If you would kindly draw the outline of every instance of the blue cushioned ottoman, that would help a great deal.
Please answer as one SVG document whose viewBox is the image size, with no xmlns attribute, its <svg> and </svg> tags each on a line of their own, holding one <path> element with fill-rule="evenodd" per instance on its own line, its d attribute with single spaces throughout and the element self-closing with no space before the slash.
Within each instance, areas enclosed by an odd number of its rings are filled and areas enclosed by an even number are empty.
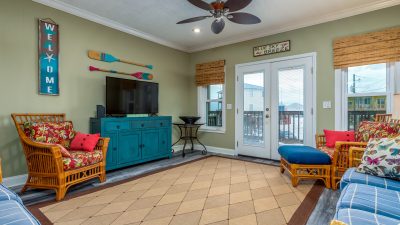
<svg viewBox="0 0 400 225">
<path fill-rule="evenodd" d="M 278 147 L 278 151 L 281 156 L 281 162 L 280 166 L 282 174 L 286 170 L 290 173 L 293 187 L 297 186 L 300 179 L 319 179 L 325 182 L 325 187 L 330 188 L 330 174 L 331 160 L 329 155 L 315 148 L 307 146 L 293 145 L 286 145 Z"/>
<path fill-rule="evenodd" d="M 279 146 L 278 151 L 282 158 L 286 159 L 289 163 L 296 164 L 300 164 L 325 165 L 329 165 L 331 164 L 331 160 L 328 154 L 325 153 L 315 148 L 307 146 L 289 145 Z"/>
</svg>

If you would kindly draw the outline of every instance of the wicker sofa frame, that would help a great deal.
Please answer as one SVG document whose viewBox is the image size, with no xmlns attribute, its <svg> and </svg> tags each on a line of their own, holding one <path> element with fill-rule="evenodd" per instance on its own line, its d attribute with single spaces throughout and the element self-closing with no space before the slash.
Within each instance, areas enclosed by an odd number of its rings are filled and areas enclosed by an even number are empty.
<svg viewBox="0 0 400 225">
<path fill-rule="evenodd" d="M 106 179 L 106 172 L 105 168 L 106 164 L 106 155 L 110 138 L 101 138 L 94 149 L 101 150 L 103 155 L 103 160 L 99 163 L 71 170 L 64 170 L 62 157 L 60 148 L 55 145 L 44 145 L 33 141 L 24 134 L 23 125 L 26 122 L 61 122 L 66 121 L 65 114 L 36 114 L 28 113 L 26 114 L 11 114 L 18 132 L 25 156 L 28 170 L 28 175 L 26 183 L 22 189 L 21 193 L 25 192 L 28 188 L 49 189 L 55 190 L 56 194 L 56 200 L 59 201 L 63 199 L 68 189 L 73 185 L 95 178 L 99 178 L 100 182 L 104 182 Z"/>
</svg>

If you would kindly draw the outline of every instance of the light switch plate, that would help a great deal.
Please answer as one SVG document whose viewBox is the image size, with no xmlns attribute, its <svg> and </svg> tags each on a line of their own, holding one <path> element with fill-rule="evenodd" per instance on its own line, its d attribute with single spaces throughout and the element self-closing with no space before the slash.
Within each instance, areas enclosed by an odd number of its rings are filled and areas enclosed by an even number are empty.
<svg viewBox="0 0 400 225">
<path fill-rule="evenodd" d="M 230 110 L 232 109 L 232 104 L 227 104 L 226 107 L 229 111 Z"/>
<path fill-rule="evenodd" d="M 326 109 L 330 109 L 331 107 L 331 101 L 323 101 L 323 108 Z"/>
</svg>

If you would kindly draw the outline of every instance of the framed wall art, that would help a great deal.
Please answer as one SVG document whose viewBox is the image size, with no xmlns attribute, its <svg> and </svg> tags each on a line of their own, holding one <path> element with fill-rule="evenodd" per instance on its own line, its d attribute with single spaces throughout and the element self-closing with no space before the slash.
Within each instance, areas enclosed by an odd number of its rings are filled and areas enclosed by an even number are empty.
<svg viewBox="0 0 400 225">
<path fill-rule="evenodd" d="M 260 56 L 273 54 L 283 52 L 290 51 L 290 40 L 286 40 L 288 41 L 284 41 L 276 43 L 259 46 L 253 48 L 253 56 L 255 57 Z"/>
</svg>

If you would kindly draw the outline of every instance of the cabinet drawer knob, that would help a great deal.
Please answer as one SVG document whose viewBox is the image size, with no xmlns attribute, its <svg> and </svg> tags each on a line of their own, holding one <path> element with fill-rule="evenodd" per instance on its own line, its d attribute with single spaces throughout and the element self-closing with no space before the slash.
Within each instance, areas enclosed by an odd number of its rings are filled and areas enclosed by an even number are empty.
<svg viewBox="0 0 400 225">
<path fill-rule="evenodd" d="M 141 127 L 144 127 L 144 124 L 141 124 Z"/>
<path fill-rule="evenodd" d="M 163 141 L 162 140 L 162 144 L 165 144 L 167 142 Z"/>
<path fill-rule="evenodd" d="M 114 151 L 118 149 L 116 148 L 115 146 L 113 149 Z"/>
<path fill-rule="evenodd" d="M 118 129 L 120 129 L 120 126 L 118 125 L 115 127 Z"/>
<path fill-rule="evenodd" d="M 163 126 L 163 123 L 161 121 L 160 125 Z"/>
</svg>

